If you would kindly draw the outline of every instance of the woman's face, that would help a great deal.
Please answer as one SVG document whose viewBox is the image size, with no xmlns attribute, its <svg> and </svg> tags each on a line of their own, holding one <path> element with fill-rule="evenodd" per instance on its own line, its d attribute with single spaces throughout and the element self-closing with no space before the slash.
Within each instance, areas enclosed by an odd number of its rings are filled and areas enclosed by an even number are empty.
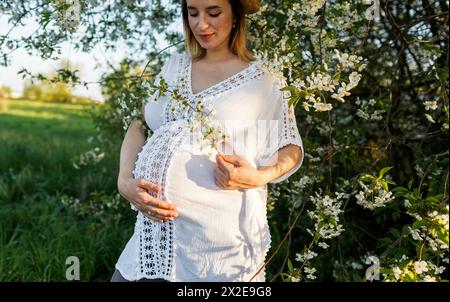
<svg viewBox="0 0 450 302">
<path fill-rule="evenodd" d="M 233 20 L 232 8 L 229 0 L 186 0 L 188 13 L 188 23 L 196 39 L 203 48 L 208 49 L 217 49 L 225 45 L 227 48 L 230 33 L 232 28 Z"/>
</svg>

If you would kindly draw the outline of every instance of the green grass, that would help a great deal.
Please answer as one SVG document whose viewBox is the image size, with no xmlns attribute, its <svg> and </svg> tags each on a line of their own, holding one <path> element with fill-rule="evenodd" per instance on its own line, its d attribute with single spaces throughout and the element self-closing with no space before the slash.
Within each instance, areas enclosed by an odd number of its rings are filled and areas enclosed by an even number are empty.
<svg viewBox="0 0 450 302">
<path fill-rule="evenodd" d="M 77 170 L 73 166 L 73 159 L 94 147 L 88 143 L 88 138 L 95 135 L 95 127 L 88 114 L 95 108 L 88 104 L 73 104 L 10 100 L 0 100 L 0 281 L 65 281 L 66 257 L 77 256 L 80 260 L 80 280 L 108 281 L 118 256 L 132 230 L 132 213 L 126 210 L 128 206 L 125 201 L 117 208 L 93 208 L 92 213 L 80 211 L 80 207 L 70 207 L 62 204 L 61 197 L 79 199 L 81 204 L 101 205 L 109 196 L 113 197 L 117 193 L 115 185 L 117 173 L 118 155 L 117 150 L 107 150 L 105 159 L 98 163 Z"/>
</svg>

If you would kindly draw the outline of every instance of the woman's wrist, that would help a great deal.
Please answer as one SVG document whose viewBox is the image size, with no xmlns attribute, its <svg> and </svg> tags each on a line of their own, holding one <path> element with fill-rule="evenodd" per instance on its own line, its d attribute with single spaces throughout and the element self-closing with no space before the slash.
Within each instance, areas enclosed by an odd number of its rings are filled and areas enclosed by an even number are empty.
<svg viewBox="0 0 450 302">
<path fill-rule="evenodd" d="M 265 184 L 270 183 L 272 180 L 277 178 L 277 166 L 275 165 L 271 165 L 273 166 L 263 166 L 259 168 L 258 169 L 258 173 L 259 171 L 261 181 Z"/>
<path fill-rule="evenodd" d="M 118 175 L 118 179 L 125 180 L 127 180 L 133 178 L 133 176 L 132 172 L 122 172 L 120 171 Z"/>
<path fill-rule="evenodd" d="M 126 183 L 128 181 L 132 179 L 133 178 L 131 173 L 119 173 L 118 180 L 117 179 L 117 184 L 119 191 L 120 192 L 123 187 Z"/>
</svg>

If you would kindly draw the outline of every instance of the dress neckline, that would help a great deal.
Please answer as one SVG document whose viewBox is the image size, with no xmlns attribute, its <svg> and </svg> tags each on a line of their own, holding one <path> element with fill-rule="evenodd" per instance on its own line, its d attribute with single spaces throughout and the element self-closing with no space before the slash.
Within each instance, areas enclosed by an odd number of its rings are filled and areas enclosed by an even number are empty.
<svg viewBox="0 0 450 302">
<path fill-rule="evenodd" d="M 219 86 L 223 85 L 229 82 L 234 80 L 251 69 L 252 67 L 256 66 L 256 64 L 257 60 L 253 61 L 250 62 L 249 65 L 238 72 L 210 86 L 196 93 L 193 92 L 192 83 L 192 59 L 188 53 L 187 55 L 188 66 L 187 71 L 187 79 L 189 91 L 189 94 L 194 98 L 204 94 L 208 94 L 208 92 L 215 90 Z"/>
</svg>

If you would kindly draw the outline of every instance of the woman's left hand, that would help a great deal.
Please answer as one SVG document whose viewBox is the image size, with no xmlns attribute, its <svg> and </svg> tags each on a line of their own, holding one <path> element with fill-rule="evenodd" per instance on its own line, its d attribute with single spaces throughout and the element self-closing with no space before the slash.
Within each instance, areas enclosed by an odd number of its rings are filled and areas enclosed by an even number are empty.
<svg viewBox="0 0 450 302">
<path fill-rule="evenodd" d="M 240 157 L 235 155 L 228 155 L 218 154 L 216 158 L 217 165 L 214 170 L 215 182 L 219 188 L 227 190 L 234 190 L 254 188 L 263 186 L 268 182 L 262 172 L 252 167 L 247 161 Z"/>
</svg>

